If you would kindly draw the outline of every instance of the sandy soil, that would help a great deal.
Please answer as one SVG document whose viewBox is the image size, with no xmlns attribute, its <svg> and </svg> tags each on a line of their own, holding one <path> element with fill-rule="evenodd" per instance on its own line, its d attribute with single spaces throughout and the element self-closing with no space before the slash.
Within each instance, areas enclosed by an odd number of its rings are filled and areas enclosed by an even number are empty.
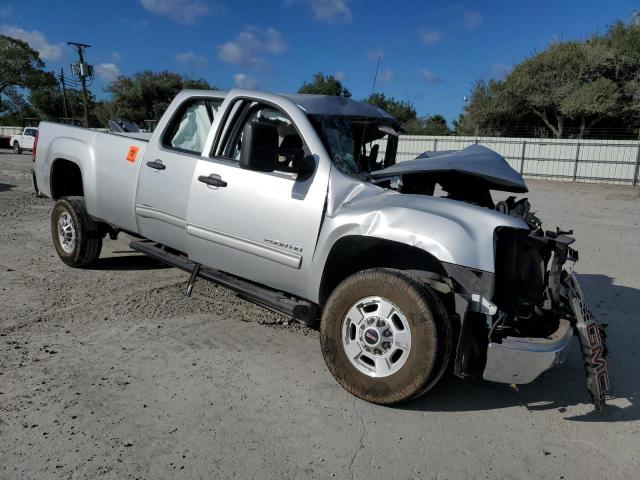
<svg viewBox="0 0 640 480">
<path fill-rule="evenodd" d="M 244 301 L 224 289 L 199 281 L 190 300 L 184 296 L 187 276 L 129 250 L 126 238 L 106 242 L 99 264 L 89 270 L 69 269 L 55 256 L 48 225 L 52 202 L 34 197 L 29 179 L 30 155 L 17 156 L 0 151 L 0 479 L 87 478 L 396 478 L 547 478 L 554 479 L 637 478 L 640 467 L 640 405 L 640 321 L 640 198 L 635 188 L 531 182 L 531 202 L 550 229 L 557 225 L 574 228 L 580 253 L 579 277 L 596 314 L 609 325 L 609 367 L 614 389 L 608 410 L 601 414 L 592 413 L 576 346 L 568 361 L 531 384 L 514 389 L 506 385 L 448 378 L 422 399 L 392 409 L 359 401 L 340 389 L 324 367 L 316 332 Z"/>
</svg>

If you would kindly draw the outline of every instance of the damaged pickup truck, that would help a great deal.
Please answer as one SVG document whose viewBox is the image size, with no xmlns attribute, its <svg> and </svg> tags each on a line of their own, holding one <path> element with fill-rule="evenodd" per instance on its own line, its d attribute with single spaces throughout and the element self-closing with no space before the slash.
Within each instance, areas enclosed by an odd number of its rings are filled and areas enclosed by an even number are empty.
<svg viewBox="0 0 640 480">
<path fill-rule="evenodd" d="M 578 259 L 570 232 L 545 231 L 525 200 L 512 197 L 494 204 L 491 191 L 527 193 L 522 177 L 498 154 L 477 144 L 456 152 L 427 152 L 416 159 L 396 163 L 400 125 L 391 115 L 370 105 L 339 97 L 272 94 L 247 90 L 183 92 L 174 99 L 153 134 L 113 134 L 42 122 L 34 155 L 35 188 L 55 201 L 51 222 L 53 241 L 59 257 L 71 267 L 88 267 L 98 259 L 103 239 L 124 232 L 133 237 L 132 248 L 190 273 L 187 295 L 198 277 L 219 283 L 249 300 L 309 324 L 319 323 L 322 354 L 332 375 L 349 392 L 372 403 L 389 404 L 412 399 L 430 390 L 450 367 L 455 375 L 523 385 L 565 359 L 574 334 L 580 341 L 588 389 L 598 410 L 603 406 L 608 385 L 603 328 L 591 315 L 569 266 Z"/>
</svg>

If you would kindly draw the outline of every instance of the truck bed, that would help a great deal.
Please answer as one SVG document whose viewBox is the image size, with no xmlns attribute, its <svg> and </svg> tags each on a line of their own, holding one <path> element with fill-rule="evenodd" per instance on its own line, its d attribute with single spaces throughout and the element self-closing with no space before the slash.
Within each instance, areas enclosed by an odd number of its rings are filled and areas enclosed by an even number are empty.
<svg viewBox="0 0 640 480">
<path fill-rule="evenodd" d="M 38 186 L 42 194 L 52 198 L 56 196 L 50 189 L 51 172 L 56 162 L 67 161 L 78 165 L 82 173 L 84 192 L 87 209 L 92 217 L 118 226 L 126 230 L 137 233 L 135 209 L 138 174 L 151 134 L 112 133 L 47 122 L 41 122 L 34 168 Z"/>
</svg>

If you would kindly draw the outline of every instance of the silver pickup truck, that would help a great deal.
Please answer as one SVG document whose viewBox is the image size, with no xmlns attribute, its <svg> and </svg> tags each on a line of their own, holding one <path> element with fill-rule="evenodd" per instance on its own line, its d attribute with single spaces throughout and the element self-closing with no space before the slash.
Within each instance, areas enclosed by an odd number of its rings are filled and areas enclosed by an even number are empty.
<svg viewBox="0 0 640 480">
<path fill-rule="evenodd" d="M 240 296 L 311 325 L 319 320 L 321 350 L 330 372 L 346 390 L 367 401 L 386 405 L 415 398 L 432 388 L 448 369 L 458 376 L 515 384 L 531 383 L 544 371 L 564 360 L 574 333 L 580 341 L 588 387 L 597 409 L 603 405 L 608 387 L 603 329 L 586 307 L 577 282 L 567 266 L 578 260 L 570 232 L 544 231 L 525 199 L 508 198 L 494 204 L 491 191 L 523 193 L 528 190 L 521 176 L 498 154 L 477 144 L 459 151 L 426 152 L 414 160 L 396 162 L 400 125 L 391 115 L 370 105 L 343 98 L 311 95 L 282 95 L 246 90 L 223 91 L 184 91 L 175 98 L 152 134 L 113 134 L 42 122 L 35 150 L 34 176 L 36 190 L 56 201 L 51 220 L 53 241 L 59 257 L 71 267 L 87 267 L 98 259 L 103 239 L 124 232 L 133 237 L 132 248 L 191 273 L 186 293 L 190 294 L 197 277 L 213 281 L 237 292 Z"/>
</svg>

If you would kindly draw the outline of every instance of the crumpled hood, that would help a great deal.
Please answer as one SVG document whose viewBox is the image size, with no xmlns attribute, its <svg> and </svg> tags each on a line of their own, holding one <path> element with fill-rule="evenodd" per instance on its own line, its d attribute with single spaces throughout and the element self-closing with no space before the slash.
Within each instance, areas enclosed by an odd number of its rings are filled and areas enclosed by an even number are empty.
<svg viewBox="0 0 640 480">
<path fill-rule="evenodd" d="M 494 253 L 494 233 L 497 228 L 504 227 L 528 230 L 528 226 L 521 219 L 476 205 L 449 199 L 421 195 L 403 194 L 370 185 L 339 193 L 329 200 L 333 208 L 328 209 L 324 228 L 329 236 L 321 241 L 331 245 L 339 237 L 347 235 L 370 236 L 394 241 L 419 248 L 431 254 L 440 261 L 491 272 L 495 270 Z"/>
<path fill-rule="evenodd" d="M 481 145 L 475 144 L 458 151 L 430 152 L 425 152 L 413 160 L 404 161 L 383 169 L 370 173 L 369 178 L 373 180 L 379 180 L 402 175 L 434 173 L 454 172 L 483 179 L 487 182 L 489 189 L 520 193 L 528 192 L 528 189 L 522 176 L 508 164 L 506 160 L 496 152 Z"/>
</svg>

